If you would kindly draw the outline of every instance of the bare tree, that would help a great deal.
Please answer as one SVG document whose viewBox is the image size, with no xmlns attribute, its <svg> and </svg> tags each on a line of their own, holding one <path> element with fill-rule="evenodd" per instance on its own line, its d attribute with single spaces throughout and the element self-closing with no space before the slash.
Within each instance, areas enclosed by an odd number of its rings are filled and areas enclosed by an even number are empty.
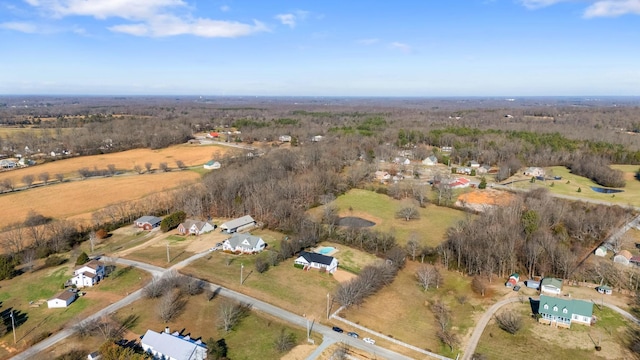
<svg viewBox="0 0 640 360">
<path fill-rule="evenodd" d="M 59 181 L 57 182 L 62 183 L 64 179 L 64 174 L 60 173 L 56 173 L 55 176 L 55 178 Z"/>
<path fill-rule="evenodd" d="M 434 303 L 431 308 L 437 325 L 438 325 L 438 329 L 436 334 L 440 341 L 446 345 L 450 347 L 451 351 L 453 351 L 453 347 L 458 343 L 458 339 L 456 334 L 451 330 L 451 323 L 450 325 L 451 315 L 450 310 L 447 305 L 443 303 L 439 298 Z"/>
<path fill-rule="evenodd" d="M 9 191 L 14 191 L 15 187 L 13 180 L 14 179 L 8 178 L 4 178 L 6 179 L 3 179 L 1 184 L 3 188 Z"/>
<path fill-rule="evenodd" d="M 233 329 L 234 326 L 238 324 L 241 319 L 248 315 L 251 308 L 250 304 L 243 303 L 227 299 L 226 299 L 221 302 L 219 310 L 219 314 L 218 318 L 219 324 L 218 323 L 219 328 L 227 332 Z"/>
<path fill-rule="evenodd" d="M 426 292 L 432 285 L 438 288 L 442 280 L 442 276 L 436 266 L 430 265 L 424 265 L 420 266 L 416 272 L 416 277 L 419 283 L 423 288 Z"/>
<path fill-rule="evenodd" d="M 480 295 L 484 297 L 489 287 L 489 282 L 485 277 L 479 276 L 475 276 L 472 281 L 471 286 L 473 291 Z"/>
<path fill-rule="evenodd" d="M 22 181 L 27 187 L 31 187 L 35 179 L 34 175 L 29 174 L 22 176 Z"/>
<path fill-rule="evenodd" d="M 407 221 L 414 219 L 418 219 L 420 218 L 420 214 L 418 210 L 413 206 L 402 207 L 396 214 L 396 217 L 405 219 Z"/>
<path fill-rule="evenodd" d="M 173 319 L 176 316 L 183 310 L 186 303 L 182 298 L 180 290 L 174 289 L 167 292 L 161 297 L 157 307 L 158 317 L 166 323 Z"/>
<path fill-rule="evenodd" d="M 143 169 L 141 165 L 135 164 L 133 168 L 136 173 L 141 174 L 143 173 Z"/>
<path fill-rule="evenodd" d="M 159 165 L 159 169 L 164 172 L 168 172 L 169 170 L 169 168 L 167 162 L 160 162 Z"/>
<path fill-rule="evenodd" d="M 39 174 L 39 179 L 45 184 L 43 185 L 47 185 L 47 184 L 49 180 L 50 176 L 48 172 L 44 172 Z"/>
<path fill-rule="evenodd" d="M 420 248 L 420 245 L 417 239 L 418 237 L 417 233 L 412 233 L 408 241 L 406 246 L 407 252 L 412 258 L 412 261 L 415 261 L 415 258 Z"/>
<path fill-rule="evenodd" d="M 184 279 L 180 283 L 180 287 L 182 292 L 190 296 L 194 296 L 203 293 L 205 284 L 202 280 L 192 277 L 184 276 Z"/>
<path fill-rule="evenodd" d="M 29 271 L 33 269 L 33 262 L 35 261 L 36 257 L 36 250 L 33 248 L 28 248 L 22 252 L 22 264 L 25 264 L 24 269 Z"/>
<path fill-rule="evenodd" d="M 152 164 L 151 162 L 147 162 L 146 161 L 145 166 L 147 173 L 150 173 L 152 170 Z"/>
<path fill-rule="evenodd" d="M 294 333 L 286 331 L 286 329 L 282 328 L 279 334 L 275 340 L 274 345 L 277 351 L 281 353 L 287 352 L 293 348 L 296 344 L 296 338 Z"/>
<path fill-rule="evenodd" d="M 113 164 L 108 164 L 107 167 L 107 171 L 110 177 L 116 174 L 116 166 Z"/>
<path fill-rule="evenodd" d="M 177 167 L 181 170 L 183 170 L 187 168 L 185 164 L 182 160 L 176 160 L 175 162 Z"/>
<path fill-rule="evenodd" d="M 145 297 L 150 298 L 157 298 L 163 295 L 168 290 L 167 283 L 160 277 L 154 276 L 151 280 L 143 289 L 143 293 Z"/>
<path fill-rule="evenodd" d="M 521 328 L 523 324 L 522 321 L 522 316 L 518 314 L 513 310 L 505 310 L 495 315 L 496 322 L 500 328 L 504 330 L 513 335 L 517 333 Z"/>
</svg>

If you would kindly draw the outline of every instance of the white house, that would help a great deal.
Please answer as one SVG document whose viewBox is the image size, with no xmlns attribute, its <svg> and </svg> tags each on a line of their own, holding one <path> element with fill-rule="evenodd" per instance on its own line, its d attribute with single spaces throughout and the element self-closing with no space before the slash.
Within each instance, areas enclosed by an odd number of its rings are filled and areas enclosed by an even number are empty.
<svg viewBox="0 0 640 360">
<path fill-rule="evenodd" d="M 219 162 L 212 160 L 204 164 L 204 169 L 208 169 L 209 170 L 213 169 L 217 169 L 221 168 L 221 164 Z"/>
<path fill-rule="evenodd" d="M 338 265 L 338 260 L 333 257 L 311 252 L 301 251 L 299 257 L 294 260 L 294 264 L 302 265 L 304 269 L 308 269 L 313 268 L 323 270 L 330 273 L 334 273 L 337 269 Z"/>
<path fill-rule="evenodd" d="M 244 216 L 236 219 L 231 220 L 220 225 L 221 231 L 228 233 L 234 233 L 252 227 L 256 225 L 256 221 L 249 215 Z"/>
<path fill-rule="evenodd" d="M 544 278 L 541 282 L 541 288 L 540 286 L 541 294 L 544 293 L 555 295 L 560 295 L 562 287 L 562 281 L 561 279 L 553 278 Z"/>
<path fill-rule="evenodd" d="M 606 285 L 601 285 L 597 287 L 596 290 L 601 294 L 611 295 L 612 293 L 612 288 Z"/>
<path fill-rule="evenodd" d="M 411 161 L 407 158 L 401 157 L 397 157 L 392 161 L 395 163 L 401 165 L 410 165 L 411 163 Z"/>
<path fill-rule="evenodd" d="M 210 232 L 216 229 L 216 225 L 203 221 L 191 220 L 187 220 L 180 224 L 177 229 L 180 234 L 187 235 L 185 234 L 194 235 L 198 235 Z"/>
<path fill-rule="evenodd" d="M 632 254 L 627 250 L 622 250 L 616 254 L 613 259 L 614 262 L 617 263 L 624 265 L 629 265 L 632 257 Z"/>
<path fill-rule="evenodd" d="M 69 306 L 76 298 L 76 293 L 68 290 L 65 290 L 54 297 L 48 300 L 47 301 L 48 308 L 65 308 Z"/>
<path fill-rule="evenodd" d="M 282 142 L 291 142 L 292 138 L 290 135 L 282 135 L 280 136 L 279 137 L 279 141 Z"/>
<path fill-rule="evenodd" d="M 538 312 L 541 316 L 538 322 L 545 324 L 549 324 L 556 327 L 564 327 L 569 328 L 573 323 L 577 323 L 586 325 L 590 325 L 593 317 L 593 302 L 574 299 L 565 299 L 561 297 L 551 297 L 540 294 L 540 299 Z"/>
<path fill-rule="evenodd" d="M 78 268 L 74 270 L 74 276 L 71 280 L 72 284 L 79 288 L 86 287 L 91 287 L 96 284 L 105 277 L 105 268 L 103 263 L 97 260 L 92 260 Z"/>
<path fill-rule="evenodd" d="M 314 142 L 318 142 L 323 140 L 323 136 L 321 135 L 315 135 L 317 136 L 313 136 L 311 141 Z"/>
<path fill-rule="evenodd" d="M 200 340 L 191 339 L 189 335 L 183 336 L 177 332 L 169 333 L 169 328 L 166 328 L 164 332 L 159 333 L 152 330 L 147 330 L 141 341 L 141 346 L 145 352 L 152 355 L 154 359 L 179 360 L 203 360 L 207 358 L 207 346 Z"/>
<path fill-rule="evenodd" d="M 470 161 L 470 166 L 471 168 L 475 168 L 476 169 L 480 167 L 480 165 L 477 161 L 473 160 Z"/>
<path fill-rule="evenodd" d="M 607 248 L 604 246 L 599 246 L 595 251 L 595 255 L 601 257 L 603 257 L 607 255 Z"/>
<path fill-rule="evenodd" d="M 423 165 L 432 166 L 437 164 L 438 163 L 437 158 L 436 156 L 432 155 L 423 160 L 422 163 Z"/>
<path fill-rule="evenodd" d="M 16 162 L 6 159 L 2 159 L 4 160 L 0 160 L 0 168 L 7 169 L 12 169 L 16 167 L 17 166 Z"/>
<path fill-rule="evenodd" d="M 524 175 L 529 176 L 537 177 L 541 176 L 545 176 L 545 172 L 543 168 L 537 167 L 530 167 L 526 169 L 525 168 Z"/>
<path fill-rule="evenodd" d="M 254 253 L 263 251 L 267 244 L 259 237 L 253 236 L 249 234 L 234 233 L 230 238 L 226 239 L 223 243 L 223 251 L 239 252 L 246 253 Z"/>
</svg>

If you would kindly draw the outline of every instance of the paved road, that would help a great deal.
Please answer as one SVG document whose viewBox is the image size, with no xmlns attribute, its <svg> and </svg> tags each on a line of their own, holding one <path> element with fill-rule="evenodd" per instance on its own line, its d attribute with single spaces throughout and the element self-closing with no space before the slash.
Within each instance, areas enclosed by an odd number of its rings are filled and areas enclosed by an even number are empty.
<svg viewBox="0 0 640 360">
<path fill-rule="evenodd" d="M 212 283 L 206 283 L 209 289 L 215 292 L 217 296 L 222 296 L 246 303 L 251 305 L 252 309 L 272 315 L 292 324 L 307 329 L 307 318 L 290 312 L 259 300 Z M 342 334 L 335 332 L 329 327 L 316 323 L 314 323 L 311 330 L 322 335 L 326 340 L 345 343 L 352 347 L 374 354 L 377 358 L 407 360 L 412 359 L 392 351 L 375 345 L 371 345 Z M 67 328 L 55 334 L 12 358 L 12 360 L 25 360 L 36 358 L 37 354 L 72 335 L 73 329 Z M 95 319 L 111 313 L 142 298 L 142 288 L 117 302 L 86 318 Z M 104 257 L 104 261 L 114 261 L 118 264 L 138 267 L 156 276 L 160 276 L 165 272 L 169 270 L 145 263 L 126 259 Z M 169 269 L 181 267 L 197 259 L 207 255 L 208 251 L 196 255 L 173 266 Z"/>
</svg>

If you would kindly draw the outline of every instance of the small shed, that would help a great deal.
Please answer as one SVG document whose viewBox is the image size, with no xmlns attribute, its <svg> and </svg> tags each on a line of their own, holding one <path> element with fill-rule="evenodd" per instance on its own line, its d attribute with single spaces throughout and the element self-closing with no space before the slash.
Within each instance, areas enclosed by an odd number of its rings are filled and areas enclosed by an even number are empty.
<svg viewBox="0 0 640 360">
<path fill-rule="evenodd" d="M 607 255 L 607 248 L 603 245 L 601 246 L 599 246 L 595 251 L 595 255 L 601 257 L 603 257 Z"/>
<path fill-rule="evenodd" d="M 525 283 L 526 287 L 538 290 L 540 286 L 540 282 L 535 280 L 526 280 Z"/>
<path fill-rule="evenodd" d="M 596 288 L 597 291 L 602 294 L 611 295 L 612 293 L 612 288 L 606 285 L 601 285 Z"/>
<path fill-rule="evenodd" d="M 617 253 L 614 257 L 613 261 L 620 264 L 625 265 L 629 265 L 630 263 L 631 258 L 633 257 L 631 253 L 627 250 L 621 250 L 621 251 Z"/>
<path fill-rule="evenodd" d="M 560 295 L 562 288 L 562 281 L 561 279 L 553 278 L 544 278 L 541 282 L 541 288 L 540 286 L 541 294 L 546 293 L 556 295 Z"/>
</svg>

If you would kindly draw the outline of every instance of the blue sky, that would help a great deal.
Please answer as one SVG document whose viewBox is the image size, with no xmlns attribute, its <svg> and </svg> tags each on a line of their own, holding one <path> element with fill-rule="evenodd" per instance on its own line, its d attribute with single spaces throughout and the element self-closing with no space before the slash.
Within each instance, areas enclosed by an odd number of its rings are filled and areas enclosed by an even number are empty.
<svg viewBox="0 0 640 360">
<path fill-rule="evenodd" d="M 640 96 L 640 0 L 460 0 L 368 1 L 161 0 L 0 0 L 0 94 L 175 95 L 364 96 Z"/>
</svg>

